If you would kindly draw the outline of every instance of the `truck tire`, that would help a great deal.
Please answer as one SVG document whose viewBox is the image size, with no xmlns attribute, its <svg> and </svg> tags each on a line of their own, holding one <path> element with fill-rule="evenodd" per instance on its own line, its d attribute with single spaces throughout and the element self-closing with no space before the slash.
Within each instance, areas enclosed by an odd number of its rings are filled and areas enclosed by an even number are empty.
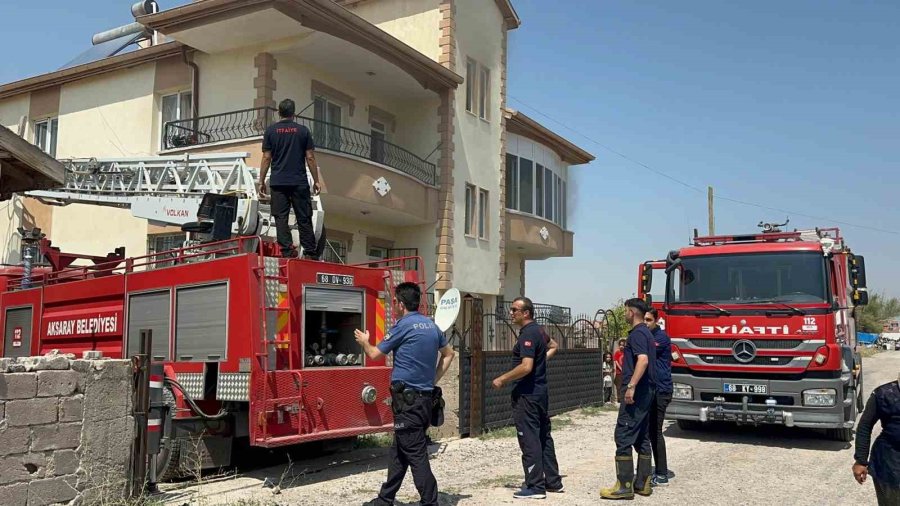
<svg viewBox="0 0 900 506">
<path fill-rule="evenodd" d="M 853 440 L 853 430 L 848 428 L 841 428 L 837 429 L 827 429 L 826 434 L 828 438 L 836 441 L 845 442 L 849 442 Z"/>
<path fill-rule="evenodd" d="M 168 413 L 163 423 L 163 439 L 161 443 L 161 448 L 156 460 L 157 470 L 157 481 L 161 482 L 184 478 L 186 474 L 180 465 L 181 455 L 181 447 L 182 441 L 178 439 L 173 421 L 176 406 L 175 397 L 170 387 L 166 386 L 163 390 L 163 398 L 168 408 Z"/>
<path fill-rule="evenodd" d="M 679 428 L 684 431 L 688 431 L 699 430 L 702 426 L 701 422 L 693 420 L 686 420 L 680 419 L 676 421 Z"/>
</svg>

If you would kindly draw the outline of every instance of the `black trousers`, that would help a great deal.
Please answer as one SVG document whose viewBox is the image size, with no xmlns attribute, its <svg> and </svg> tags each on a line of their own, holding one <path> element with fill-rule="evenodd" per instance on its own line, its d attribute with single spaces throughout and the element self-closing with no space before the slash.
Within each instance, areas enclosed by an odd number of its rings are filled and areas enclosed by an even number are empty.
<svg viewBox="0 0 900 506">
<path fill-rule="evenodd" d="M 891 484 L 885 483 L 873 476 L 872 475 L 877 501 L 879 506 L 895 506 L 900 504 L 900 487 L 891 486 Z"/>
<path fill-rule="evenodd" d="M 513 395 L 513 414 L 519 443 L 522 454 L 522 463 L 525 476 L 525 486 L 534 491 L 543 493 L 547 488 L 558 489 L 563 486 L 555 453 L 555 448 L 551 433 L 551 423 L 549 415 L 549 400 L 547 395 Z"/>
<path fill-rule="evenodd" d="M 395 422 L 394 440 L 389 452 L 390 460 L 387 480 L 382 486 L 378 496 L 379 502 L 390 506 L 393 502 L 406 474 L 408 468 L 411 468 L 414 482 L 420 497 L 422 506 L 436 506 L 438 502 L 438 490 L 436 480 L 431 470 L 427 450 L 426 432 L 431 416 L 432 399 L 429 395 L 417 399 L 412 405 L 400 412 L 397 412 L 398 407 L 393 405 Z"/>
<path fill-rule="evenodd" d="M 635 402 L 629 405 L 625 403 L 624 392 L 620 400 L 620 407 L 616 427 L 614 433 L 615 442 L 617 447 L 616 456 L 632 456 L 632 447 L 640 455 L 651 455 L 652 451 L 649 435 L 649 412 L 656 392 L 651 388 L 645 388 L 635 392 L 634 398 Z"/>
<path fill-rule="evenodd" d="M 657 475 L 666 476 L 668 472 L 667 461 L 666 445 L 662 429 L 664 422 L 666 410 L 672 399 L 672 393 L 657 393 L 654 398 L 650 411 L 650 419 L 649 424 L 651 432 L 650 441 L 652 447 L 653 459 L 655 463 Z"/>
<path fill-rule="evenodd" d="M 283 255 L 287 255 L 293 250 L 293 243 L 289 225 L 289 213 L 293 208 L 298 227 L 300 243 L 306 255 L 315 256 L 316 242 L 312 221 L 312 213 L 311 192 L 308 185 L 297 185 L 295 186 L 271 186 L 271 212 L 275 220 L 278 244 L 280 245 Z"/>
</svg>

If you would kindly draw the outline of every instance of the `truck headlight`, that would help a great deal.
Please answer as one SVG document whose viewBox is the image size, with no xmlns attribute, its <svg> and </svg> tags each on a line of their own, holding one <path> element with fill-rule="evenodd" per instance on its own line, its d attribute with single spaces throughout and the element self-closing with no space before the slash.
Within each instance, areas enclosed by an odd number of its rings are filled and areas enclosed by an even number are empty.
<svg viewBox="0 0 900 506">
<path fill-rule="evenodd" d="M 806 390 L 802 392 L 803 398 L 803 404 L 807 406 L 834 406 L 836 398 L 836 389 L 813 389 L 811 390 Z"/>
<path fill-rule="evenodd" d="M 673 399 L 689 400 L 693 400 L 693 395 L 692 388 L 690 385 L 679 383 L 673 383 Z"/>
</svg>

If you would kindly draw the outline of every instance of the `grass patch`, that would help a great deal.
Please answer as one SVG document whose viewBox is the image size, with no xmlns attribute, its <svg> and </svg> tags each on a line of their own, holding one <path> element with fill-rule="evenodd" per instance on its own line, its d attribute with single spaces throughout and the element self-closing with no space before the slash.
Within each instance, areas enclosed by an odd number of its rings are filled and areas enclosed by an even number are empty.
<svg viewBox="0 0 900 506">
<path fill-rule="evenodd" d="M 495 439 L 517 437 L 517 432 L 515 426 L 508 426 L 484 432 L 479 437 L 479 439 L 484 440 L 488 440 Z"/>
<path fill-rule="evenodd" d="M 374 448 L 387 448 L 391 446 L 393 442 L 393 438 L 392 434 L 386 433 L 381 433 L 379 434 L 374 434 L 359 436 L 355 444 L 355 448 L 359 449 Z"/>
<path fill-rule="evenodd" d="M 511 486 L 518 487 L 522 480 L 522 475 L 515 475 L 511 474 L 483 480 L 477 482 L 474 488 L 485 488 L 506 487 Z"/>
<path fill-rule="evenodd" d="M 866 357 L 870 357 L 875 355 L 884 351 L 883 348 L 876 346 L 870 347 L 860 347 L 860 355 L 865 358 Z"/>
<path fill-rule="evenodd" d="M 552 429 L 555 430 L 569 426 L 574 424 L 574 422 L 571 418 L 567 417 L 561 417 L 557 416 L 557 417 L 552 418 Z"/>
<path fill-rule="evenodd" d="M 588 416 L 592 416 L 597 415 L 601 413 L 608 412 L 617 412 L 618 408 L 615 404 L 609 403 L 611 404 L 607 404 L 596 406 L 589 406 L 583 407 L 580 411 L 582 415 Z"/>
</svg>

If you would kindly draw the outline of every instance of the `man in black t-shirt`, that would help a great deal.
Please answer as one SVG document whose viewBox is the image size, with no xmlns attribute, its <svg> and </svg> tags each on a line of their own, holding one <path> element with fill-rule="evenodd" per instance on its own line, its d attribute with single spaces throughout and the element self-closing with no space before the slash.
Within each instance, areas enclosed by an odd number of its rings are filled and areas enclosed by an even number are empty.
<svg viewBox="0 0 900 506">
<path fill-rule="evenodd" d="M 512 396 L 515 424 L 522 453 L 522 463 L 525 474 L 525 486 L 513 496 L 522 499 L 541 499 L 546 497 L 546 492 L 563 493 L 563 487 L 551 432 L 547 378 L 547 360 L 556 351 L 556 344 L 533 319 L 534 310 L 532 301 L 525 297 L 517 297 L 511 305 L 510 312 L 515 324 L 520 326 L 519 336 L 513 350 L 512 369 L 493 380 L 493 388 L 498 389 L 515 380 Z"/>
<path fill-rule="evenodd" d="M 649 435 L 649 410 L 655 394 L 656 383 L 655 354 L 655 341 L 648 327 L 644 322 L 644 317 L 649 308 L 645 301 L 635 298 L 625 301 L 626 321 L 630 322 L 633 327 L 629 334 L 624 351 L 622 381 L 625 386 L 614 435 L 616 444 L 616 467 L 617 481 L 613 487 L 601 489 L 601 497 L 608 499 L 633 499 L 635 492 L 641 495 L 651 495 L 651 459 L 652 451 Z M 632 448 L 638 452 L 638 463 L 636 476 Z"/>
<path fill-rule="evenodd" d="M 262 148 L 263 152 L 260 177 L 259 190 L 260 195 L 264 196 L 268 193 L 265 179 L 270 167 L 272 171 L 269 187 L 271 191 L 271 212 L 276 224 L 277 240 L 285 258 L 297 256 L 293 243 L 289 226 L 289 210 L 293 208 L 299 232 L 300 242 L 305 258 L 316 259 L 316 240 L 312 223 L 312 210 L 311 195 L 319 193 L 319 174 L 314 152 L 314 144 L 308 128 L 294 121 L 295 105 L 292 99 L 285 99 L 279 103 L 278 111 L 281 119 L 266 129 L 263 139 Z M 312 176 L 314 188 L 310 189 L 306 168 L 308 164 Z"/>
</svg>

